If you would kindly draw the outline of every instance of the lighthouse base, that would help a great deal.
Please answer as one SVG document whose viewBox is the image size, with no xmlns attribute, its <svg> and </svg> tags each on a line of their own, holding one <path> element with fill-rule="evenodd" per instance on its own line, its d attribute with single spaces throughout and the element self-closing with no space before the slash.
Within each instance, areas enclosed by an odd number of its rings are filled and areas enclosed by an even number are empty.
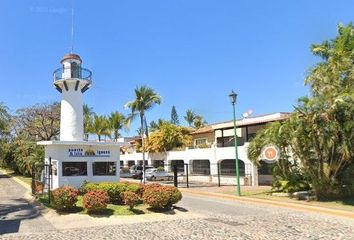
<svg viewBox="0 0 354 240">
<path fill-rule="evenodd" d="M 45 146 L 45 163 L 47 164 L 51 163 L 52 168 L 49 174 L 51 177 L 51 190 L 62 186 L 67 185 L 79 188 L 84 181 L 95 182 L 118 182 L 120 179 L 120 146 L 124 145 L 120 143 L 95 142 L 81 141 L 42 141 L 37 144 Z"/>
</svg>

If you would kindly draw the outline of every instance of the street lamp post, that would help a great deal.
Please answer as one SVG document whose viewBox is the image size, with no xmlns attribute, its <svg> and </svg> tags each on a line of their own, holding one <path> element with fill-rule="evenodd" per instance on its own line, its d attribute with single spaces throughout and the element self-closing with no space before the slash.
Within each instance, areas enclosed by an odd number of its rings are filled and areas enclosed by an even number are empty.
<svg viewBox="0 0 354 240">
<path fill-rule="evenodd" d="M 241 197 L 240 182 L 239 167 L 237 143 L 237 133 L 236 128 L 237 128 L 236 124 L 236 120 L 235 107 L 237 98 L 237 94 L 232 90 L 232 91 L 229 95 L 229 97 L 233 107 L 233 117 L 234 133 L 234 137 L 235 153 L 236 169 L 237 187 L 237 195 Z"/>
</svg>

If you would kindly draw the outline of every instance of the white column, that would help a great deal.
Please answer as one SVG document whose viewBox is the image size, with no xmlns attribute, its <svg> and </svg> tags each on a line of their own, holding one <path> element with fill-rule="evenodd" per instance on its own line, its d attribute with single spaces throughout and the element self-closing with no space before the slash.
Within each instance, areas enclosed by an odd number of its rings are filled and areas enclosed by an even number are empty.
<svg viewBox="0 0 354 240">
<path fill-rule="evenodd" d="M 82 141 L 84 136 L 83 125 L 83 101 L 82 94 L 79 87 L 75 92 L 75 87 L 76 81 L 67 80 L 66 82 L 68 90 L 64 88 L 62 92 L 61 109 L 60 135 L 60 141 Z"/>
</svg>

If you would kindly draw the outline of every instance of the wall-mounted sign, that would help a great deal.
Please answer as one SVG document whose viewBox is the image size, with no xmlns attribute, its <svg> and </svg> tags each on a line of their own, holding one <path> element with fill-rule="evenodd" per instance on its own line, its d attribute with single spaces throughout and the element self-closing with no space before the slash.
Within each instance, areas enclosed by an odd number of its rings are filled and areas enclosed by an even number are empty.
<svg viewBox="0 0 354 240">
<path fill-rule="evenodd" d="M 96 153 L 98 156 L 110 156 L 110 151 L 108 150 L 97 150 Z"/>
<path fill-rule="evenodd" d="M 69 154 L 69 157 L 109 157 L 111 153 L 110 152 L 109 150 L 99 150 L 93 151 L 95 150 L 89 149 L 84 150 L 81 148 L 69 148 L 68 150 Z"/>
<path fill-rule="evenodd" d="M 276 145 L 272 144 L 268 144 L 262 148 L 261 155 L 261 160 L 266 161 L 264 162 L 272 163 L 278 160 L 280 156 L 280 151 L 278 147 Z"/>
<path fill-rule="evenodd" d="M 78 157 L 83 156 L 83 149 L 81 148 L 69 148 L 68 150 L 70 158 L 71 157 Z"/>
</svg>

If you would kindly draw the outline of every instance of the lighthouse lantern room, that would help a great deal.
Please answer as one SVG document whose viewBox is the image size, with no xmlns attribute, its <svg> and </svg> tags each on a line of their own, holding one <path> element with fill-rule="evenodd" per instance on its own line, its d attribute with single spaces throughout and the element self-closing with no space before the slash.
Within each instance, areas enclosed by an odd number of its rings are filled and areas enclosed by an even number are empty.
<svg viewBox="0 0 354 240">
<path fill-rule="evenodd" d="M 114 182 L 119 181 L 119 174 L 120 164 L 119 157 L 121 143 L 113 142 L 84 141 L 83 108 L 83 93 L 91 87 L 92 83 L 92 72 L 82 67 L 82 61 L 79 55 L 71 53 L 64 56 L 61 61 L 62 66 L 53 72 L 54 86 L 61 94 L 60 141 L 42 141 L 37 144 L 45 146 L 45 164 L 51 164 L 52 168 L 50 172 L 51 176 L 50 186 L 51 190 L 64 185 L 70 185 L 79 188 L 83 181 L 99 182 L 103 181 L 108 182 Z"/>
</svg>

